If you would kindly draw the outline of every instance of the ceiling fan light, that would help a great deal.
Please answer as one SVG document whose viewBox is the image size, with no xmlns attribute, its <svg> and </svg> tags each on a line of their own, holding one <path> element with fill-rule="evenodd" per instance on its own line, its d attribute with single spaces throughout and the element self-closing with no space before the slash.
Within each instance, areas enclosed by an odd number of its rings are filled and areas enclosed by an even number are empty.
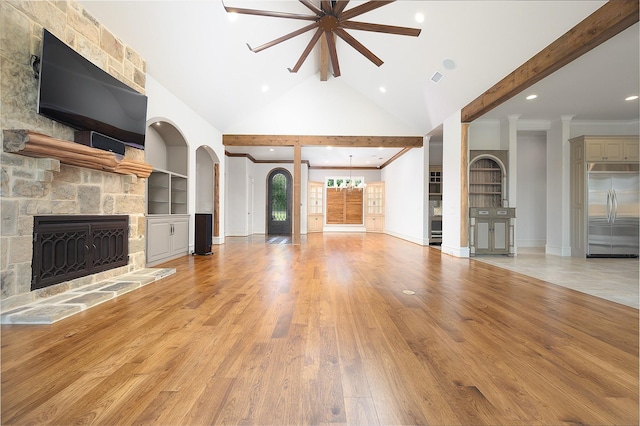
<svg viewBox="0 0 640 426">
<path fill-rule="evenodd" d="M 532 100 L 537 98 L 537 95 L 535 94 L 530 94 L 532 95 L 528 95 L 526 98 L 526 100 Z"/>
<path fill-rule="evenodd" d="M 637 95 L 633 95 L 631 96 L 630 96 L 626 98 L 625 97 L 625 101 L 631 101 L 636 100 L 640 97 Z"/>
<path fill-rule="evenodd" d="M 423 23 L 425 18 L 424 14 L 423 14 L 419 12 L 417 13 L 416 13 L 414 17 L 415 21 L 419 23 Z"/>
</svg>

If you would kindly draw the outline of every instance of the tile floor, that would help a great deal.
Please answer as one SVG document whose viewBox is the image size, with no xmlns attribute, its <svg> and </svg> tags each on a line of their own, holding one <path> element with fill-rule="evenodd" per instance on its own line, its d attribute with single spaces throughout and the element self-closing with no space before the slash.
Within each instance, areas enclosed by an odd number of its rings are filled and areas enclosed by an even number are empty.
<svg viewBox="0 0 640 426">
<path fill-rule="evenodd" d="M 631 259 L 619 258 L 579 258 L 545 255 L 543 248 L 519 248 L 517 256 L 476 256 L 472 258 L 478 261 L 485 262 L 509 270 L 540 279 L 550 283 L 569 288 L 638 309 L 640 304 L 639 293 L 639 285 L 640 275 L 639 268 L 640 262 L 638 258 Z"/>
</svg>

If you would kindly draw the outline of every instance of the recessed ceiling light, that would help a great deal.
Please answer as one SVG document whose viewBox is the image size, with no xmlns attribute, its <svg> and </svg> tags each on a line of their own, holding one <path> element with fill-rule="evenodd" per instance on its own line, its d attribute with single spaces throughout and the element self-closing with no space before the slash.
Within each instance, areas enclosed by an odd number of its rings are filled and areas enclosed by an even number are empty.
<svg viewBox="0 0 640 426">
<path fill-rule="evenodd" d="M 327 150 L 331 150 L 332 148 L 332 146 L 327 146 L 326 148 Z"/>
<path fill-rule="evenodd" d="M 449 58 L 445 58 L 442 63 L 445 69 L 450 70 L 452 70 L 456 68 L 456 62 Z"/>
<path fill-rule="evenodd" d="M 269 90 L 269 86 L 268 85 L 264 85 L 261 87 L 261 91 L 263 92 L 267 92 Z"/>
<path fill-rule="evenodd" d="M 419 12 L 417 13 L 416 13 L 414 17 L 417 23 L 423 23 L 425 18 L 423 14 Z"/>
<path fill-rule="evenodd" d="M 381 147 L 378 147 L 378 150 L 382 150 L 385 148 Z"/>
<path fill-rule="evenodd" d="M 274 152 L 276 150 L 273 148 L 269 148 L 270 153 L 271 152 Z"/>
<path fill-rule="evenodd" d="M 634 96 L 630 96 L 626 98 L 625 97 L 625 101 L 629 101 L 636 100 L 640 97 L 637 95 L 632 95 Z"/>
<path fill-rule="evenodd" d="M 532 100 L 537 98 L 537 95 L 533 94 L 528 96 L 527 95 L 526 100 Z"/>
<path fill-rule="evenodd" d="M 384 86 L 380 86 L 379 89 L 380 92 L 382 93 L 386 93 L 386 88 Z"/>
<path fill-rule="evenodd" d="M 228 12 L 228 19 L 230 22 L 234 22 L 237 21 L 238 17 L 238 14 L 234 12 L 230 12 L 229 14 Z"/>
</svg>

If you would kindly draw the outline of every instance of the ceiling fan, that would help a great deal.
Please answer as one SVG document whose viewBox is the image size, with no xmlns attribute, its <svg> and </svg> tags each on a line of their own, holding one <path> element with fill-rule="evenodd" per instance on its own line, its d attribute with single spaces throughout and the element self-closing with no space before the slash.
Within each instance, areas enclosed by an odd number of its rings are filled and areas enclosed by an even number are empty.
<svg viewBox="0 0 640 426">
<path fill-rule="evenodd" d="M 315 33 L 293 68 L 287 68 L 292 73 L 296 73 L 300 68 L 316 44 L 321 40 L 321 80 L 325 81 L 328 73 L 329 57 L 334 77 L 341 76 L 340 69 L 336 48 L 336 36 L 342 39 L 376 65 L 381 66 L 384 62 L 348 33 L 345 29 L 366 31 L 417 37 L 421 33 L 421 29 L 353 21 L 351 19 L 368 12 L 394 2 L 396 0 L 371 0 L 346 10 L 349 0 L 320 0 L 320 7 L 316 6 L 311 0 L 298 0 L 305 6 L 312 11 L 315 15 L 308 15 L 252 9 L 223 6 L 228 13 L 233 13 L 313 21 L 311 24 L 257 47 L 253 48 L 247 44 L 251 51 L 258 52 L 315 29 Z"/>
</svg>

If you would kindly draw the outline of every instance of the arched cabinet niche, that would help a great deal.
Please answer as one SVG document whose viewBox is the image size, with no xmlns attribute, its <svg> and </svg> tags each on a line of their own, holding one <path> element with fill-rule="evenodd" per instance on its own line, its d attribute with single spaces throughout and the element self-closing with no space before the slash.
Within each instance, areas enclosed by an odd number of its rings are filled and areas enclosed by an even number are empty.
<svg viewBox="0 0 640 426">
<path fill-rule="evenodd" d="M 148 124 L 145 141 L 145 149 L 146 161 L 153 166 L 153 171 L 147 180 L 147 248 L 146 253 L 148 266 L 173 258 L 187 254 L 189 247 L 188 181 L 188 146 L 180 131 L 171 123 L 159 120 Z"/>
<path fill-rule="evenodd" d="M 484 254 L 515 254 L 514 238 L 515 220 L 515 208 L 508 208 L 507 189 L 507 151 L 476 152 L 472 151 L 470 157 L 468 185 L 470 222 L 469 245 L 471 255 Z"/>
<path fill-rule="evenodd" d="M 469 207 L 506 207 L 506 199 L 505 195 L 506 185 L 506 173 L 504 164 L 500 159 L 493 155 L 481 155 L 472 160 L 469 166 Z"/>
</svg>

